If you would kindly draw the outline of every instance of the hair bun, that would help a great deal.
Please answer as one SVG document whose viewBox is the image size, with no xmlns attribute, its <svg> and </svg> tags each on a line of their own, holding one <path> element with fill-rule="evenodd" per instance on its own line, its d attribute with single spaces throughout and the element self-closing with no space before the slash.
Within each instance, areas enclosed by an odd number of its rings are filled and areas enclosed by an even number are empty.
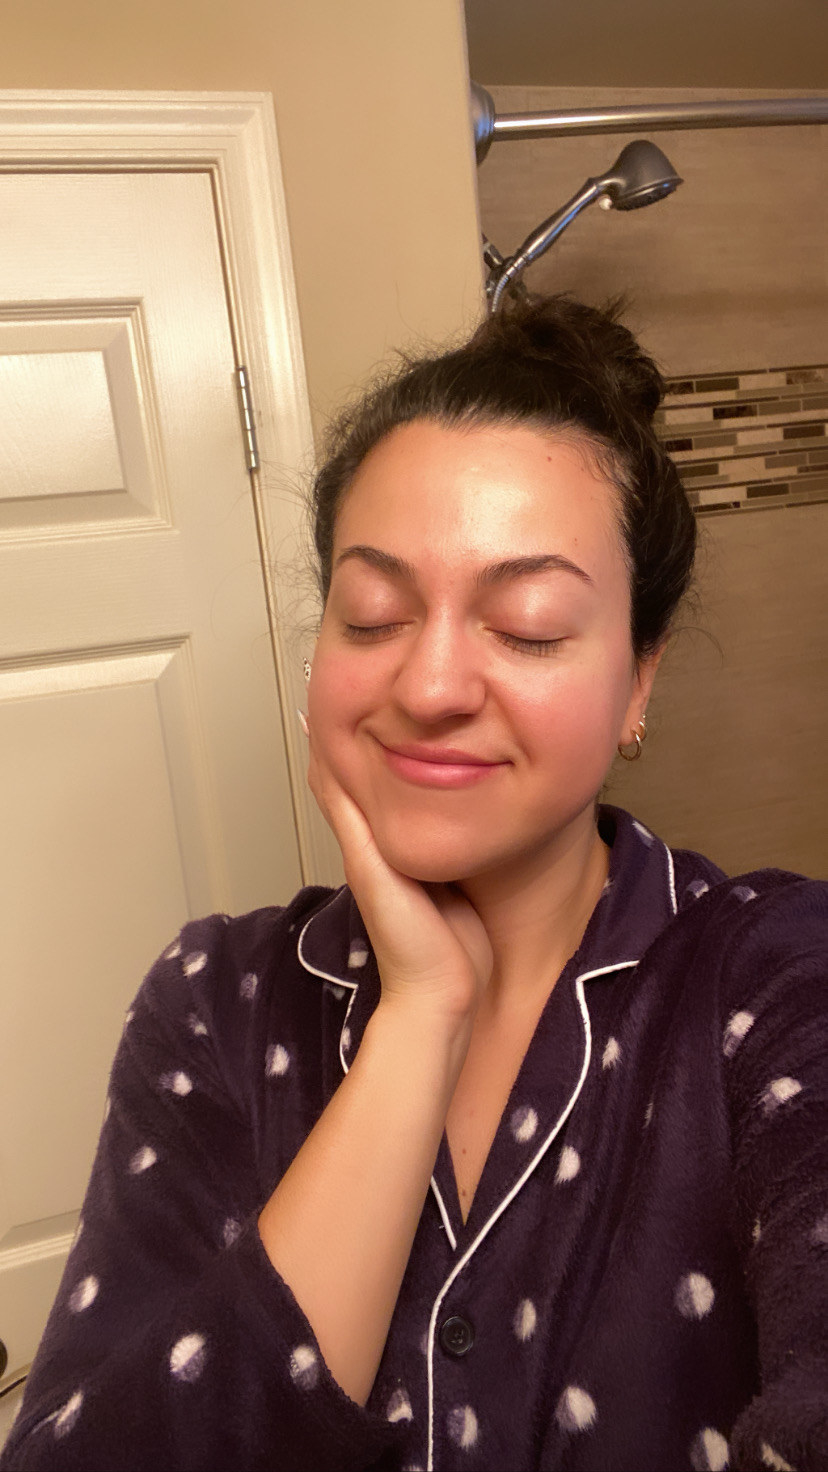
<svg viewBox="0 0 828 1472">
<path fill-rule="evenodd" d="M 665 392 L 665 383 L 654 361 L 641 348 L 630 330 L 619 320 L 627 304 L 622 296 L 613 298 L 600 310 L 563 293 L 553 296 L 507 297 L 501 309 L 478 329 L 473 342 L 485 353 L 488 347 L 500 354 L 504 349 L 519 358 L 553 361 L 558 368 L 564 360 L 574 376 L 635 414 L 651 421 Z"/>
</svg>

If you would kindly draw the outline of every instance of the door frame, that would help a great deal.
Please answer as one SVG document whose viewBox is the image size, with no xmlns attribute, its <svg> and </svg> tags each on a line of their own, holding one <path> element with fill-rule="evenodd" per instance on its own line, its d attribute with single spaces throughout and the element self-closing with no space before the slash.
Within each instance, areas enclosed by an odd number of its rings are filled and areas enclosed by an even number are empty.
<svg viewBox="0 0 828 1472">
<path fill-rule="evenodd" d="M 251 384 L 260 467 L 250 473 L 303 883 L 342 883 L 340 851 L 311 798 L 306 781 L 306 744 L 293 713 L 306 700 L 301 658 L 310 652 L 318 610 L 308 573 L 311 564 L 307 513 L 302 492 L 314 467 L 314 447 L 273 98 L 269 92 L 74 91 L 0 90 L 0 172 L 198 171 L 210 174 L 224 267 L 228 310 L 237 364 L 246 366 Z"/>
</svg>

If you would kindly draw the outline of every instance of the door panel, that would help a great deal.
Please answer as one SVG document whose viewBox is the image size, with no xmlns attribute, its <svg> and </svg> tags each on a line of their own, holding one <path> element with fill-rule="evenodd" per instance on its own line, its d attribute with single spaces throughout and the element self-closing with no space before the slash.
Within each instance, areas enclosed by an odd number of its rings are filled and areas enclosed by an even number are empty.
<svg viewBox="0 0 828 1472">
<path fill-rule="evenodd" d="M 150 962 L 189 916 L 286 901 L 301 882 L 259 546 L 235 393 L 235 362 L 210 180 L 206 173 L 91 173 L 0 176 L 0 742 L 0 884 L 4 962 L 0 994 L 0 1326 L 12 1369 L 31 1360 L 71 1241 L 104 1108 L 107 1074 L 128 1004 Z"/>
</svg>

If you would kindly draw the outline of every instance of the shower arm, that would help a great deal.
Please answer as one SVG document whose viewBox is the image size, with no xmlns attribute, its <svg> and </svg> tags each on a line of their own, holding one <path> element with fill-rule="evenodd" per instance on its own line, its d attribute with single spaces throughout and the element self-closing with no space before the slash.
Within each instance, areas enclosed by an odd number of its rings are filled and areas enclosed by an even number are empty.
<svg viewBox="0 0 828 1472">
<path fill-rule="evenodd" d="M 472 114 L 478 163 L 485 158 L 492 141 L 550 136 L 573 136 L 616 132 L 627 133 L 733 127 L 787 126 L 828 123 L 828 97 L 781 98 L 690 103 L 636 104 L 610 107 L 497 115 L 492 95 L 479 84 L 471 83 Z"/>
<path fill-rule="evenodd" d="M 589 179 L 569 201 L 534 230 L 517 253 L 502 263 L 501 273 L 490 281 L 491 313 L 496 312 L 504 292 L 509 285 L 529 264 L 546 251 L 553 242 L 582 210 L 606 191 L 597 179 Z"/>
</svg>

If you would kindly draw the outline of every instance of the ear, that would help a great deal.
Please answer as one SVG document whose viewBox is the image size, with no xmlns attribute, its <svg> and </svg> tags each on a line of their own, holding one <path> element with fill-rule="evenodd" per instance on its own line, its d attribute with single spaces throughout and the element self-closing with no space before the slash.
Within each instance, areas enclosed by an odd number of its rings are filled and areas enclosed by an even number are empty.
<svg viewBox="0 0 828 1472">
<path fill-rule="evenodd" d="M 622 744 L 632 743 L 633 738 L 632 734 L 645 714 L 658 668 L 667 646 L 666 641 L 651 654 L 636 662 L 634 672 L 630 700 L 625 713 L 619 740 Z"/>
</svg>

